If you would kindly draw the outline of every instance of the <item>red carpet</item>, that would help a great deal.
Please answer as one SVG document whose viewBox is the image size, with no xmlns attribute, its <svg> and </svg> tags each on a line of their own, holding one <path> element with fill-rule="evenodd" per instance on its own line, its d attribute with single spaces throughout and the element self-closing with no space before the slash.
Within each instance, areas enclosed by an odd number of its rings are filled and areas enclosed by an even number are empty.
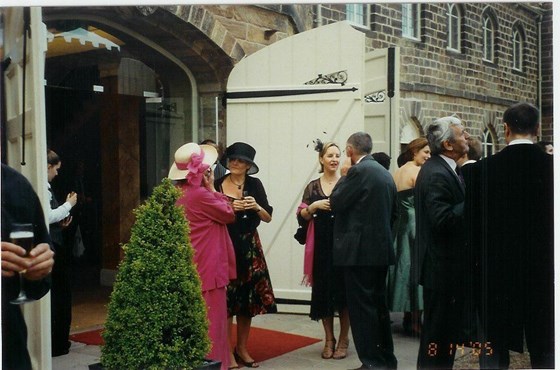
<svg viewBox="0 0 560 370">
<path fill-rule="evenodd" d="M 248 343 L 248 350 L 251 355 L 258 363 L 284 354 L 295 350 L 321 341 L 321 339 L 313 338 L 260 328 L 252 327 Z M 103 345 L 103 340 L 100 334 L 103 329 L 95 330 L 71 335 L 70 340 L 83 343 L 90 345 Z M 233 331 L 235 334 L 235 326 Z"/>
</svg>

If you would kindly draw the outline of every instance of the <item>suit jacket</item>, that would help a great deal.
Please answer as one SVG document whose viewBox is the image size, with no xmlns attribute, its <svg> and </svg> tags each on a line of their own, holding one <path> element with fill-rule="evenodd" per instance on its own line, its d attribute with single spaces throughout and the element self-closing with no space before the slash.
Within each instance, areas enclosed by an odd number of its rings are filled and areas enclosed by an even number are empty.
<svg viewBox="0 0 560 370">
<path fill-rule="evenodd" d="M 331 208 L 335 214 L 333 256 L 335 265 L 346 266 L 387 266 L 395 263 L 392 234 L 392 225 L 396 217 L 396 187 L 389 172 L 370 156 L 366 156 L 357 164 L 351 167 L 345 177 L 341 178 L 331 193 L 330 200 Z"/>
<path fill-rule="evenodd" d="M 1 240 L 9 240 L 10 227 L 14 223 L 33 223 L 35 245 L 41 243 L 51 243 L 42 208 L 39 199 L 28 180 L 14 169 L 2 164 L 1 173 Z M 1 278 L 2 293 L 1 303 L 2 307 L 2 369 L 31 369 L 31 364 L 27 348 L 27 330 L 24 318 L 20 307 L 9 303 L 10 300 L 17 297 L 19 290 L 19 283 L 18 276 Z M 51 286 L 51 275 L 37 281 L 24 280 L 27 295 L 35 299 L 39 299 L 47 293 Z"/>
<path fill-rule="evenodd" d="M 414 250 L 411 257 L 412 261 L 412 276 L 413 282 L 418 283 L 427 288 L 444 292 L 458 291 L 464 287 L 465 269 L 463 255 L 466 251 L 463 229 L 464 187 L 457 176 L 441 156 L 435 155 L 428 160 L 421 168 L 417 178 L 415 187 L 416 235 Z"/>
<path fill-rule="evenodd" d="M 545 352 L 552 342 L 554 334 L 553 283 L 554 270 L 553 219 L 553 158 L 534 145 L 528 144 L 510 145 L 498 153 L 466 168 L 464 174 L 467 185 L 466 206 L 465 210 L 469 245 L 477 254 L 477 275 L 481 277 L 478 287 L 483 323 L 490 340 L 499 342 L 516 351 L 522 351 L 524 325 L 534 326 L 542 342 L 537 349 Z"/>
</svg>

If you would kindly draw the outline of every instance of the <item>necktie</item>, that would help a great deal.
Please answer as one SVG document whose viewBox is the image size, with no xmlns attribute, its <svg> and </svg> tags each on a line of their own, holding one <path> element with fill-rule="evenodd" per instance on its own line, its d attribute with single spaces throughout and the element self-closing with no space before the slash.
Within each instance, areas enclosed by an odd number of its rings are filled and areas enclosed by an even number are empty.
<svg viewBox="0 0 560 370">
<path fill-rule="evenodd" d="M 464 179 L 462 173 L 461 168 L 458 164 L 455 169 L 455 171 L 460 180 L 460 181 L 464 186 L 465 184 Z"/>
</svg>

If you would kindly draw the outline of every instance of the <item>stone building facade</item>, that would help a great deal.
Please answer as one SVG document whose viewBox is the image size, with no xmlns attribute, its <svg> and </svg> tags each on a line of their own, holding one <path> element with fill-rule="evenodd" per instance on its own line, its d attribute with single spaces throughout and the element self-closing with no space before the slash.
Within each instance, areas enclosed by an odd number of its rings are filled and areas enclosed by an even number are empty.
<svg viewBox="0 0 560 370">
<path fill-rule="evenodd" d="M 365 30 L 369 47 L 373 49 L 399 45 L 401 52 L 400 87 L 401 91 L 401 131 L 409 125 L 420 134 L 432 120 L 443 115 L 455 114 L 465 121 L 470 133 L 493 145 L 495 152 L 505 145 L 501 120 L 502 113 L 511 104 L 518 101 L 527 101 L 540 107 L 542 112 L 542 139 L 552 141 L 552 3 L 543 3 L 537 6 L 520 3 L 429 3 L 417 4 L 418 27 L 417 34 L 411 37 L 403 35 L 403 12 L 411 9 L 409 4 L 386 3 L 382 4 L 363 5 Z M 449 47 L 448 40 L 450 4 L 456 8 L 460 24 L 460 48 L 453 50 Z M 345 19 L 346 4 L 335 4 L 330 6 L 324 5 L 320 12 L 322 24 Z M 484 58 L 484 20 L 490 20 L 493 28 L 492 36 L 493 50 L 491 58 Z M 522 68 L 513 68 L 513 35 L 515 30 L 519 33 L 522 44 Z"/>
<path fill-rule="evenodd" d="M 445 114 L 456 114 L 464 120 L 472 133 L 493 146 L 493 152 L 505 145 L 501 123 L 501 115 L 508 106 L 517 101 L 526 101 L 536 104 L 542 111 L 542 139 L 552 141 L 552 2 L 537 3 L 431 3 L 417 4 L 419 34 L 411 38 L 403 35 L 403 9 L 411 5 L 398 3 L 360 4 L 338 4 L 238 6 L 186 6 L 168 9 L 205 31 L 231 59 L 233 65 L 242 58 L 282 38 L 329 23 L 351 19 L 356 22 L 356 28 L 365 32 L 368 49 L 398 46 L 401 50 L 400 76 L 401 104 L 401 130 L 404 130 L 402 142 L 409 141 L 411 132 L 421 135 L 424 129 L 433 119 Z M 460 26 L 460 49 L 450 51 L 448 38 L 450 4 L 457 8 Z M 493 27 L 491 41 L 493 50 L 491 58 L 484 58 L 484 20 L 489 20 Z M 520 35 L 522 60 L 519 69 L 513 66 L 514 30 Z M 348 12 L 354 12 L 360 7 L 357 16 Z"/>
</svg>

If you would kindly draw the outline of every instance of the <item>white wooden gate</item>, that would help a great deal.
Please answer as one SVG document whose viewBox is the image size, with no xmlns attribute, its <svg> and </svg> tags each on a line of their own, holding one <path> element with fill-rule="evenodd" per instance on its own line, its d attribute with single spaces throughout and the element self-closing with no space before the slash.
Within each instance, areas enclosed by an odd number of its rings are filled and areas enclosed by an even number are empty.
<svg viewBox="0 0 560 370">
<path fill-rule="evenodd" d="M 364 96 L 364 130 L 372 135 L 373 145 L 373 152 L 384 152 L 391 156 L 391 173 L 397 168 L 396 160 L 400 152 L 399 141 L 399 124 L 398 117 L 400 96 L 399 81 L 399 74 L 394 72 L 399 70 L 399 62 L 400 57 L 398 48 L 391 48 L 387 49 L 379 49 L 366 54 L 363 92 Z"/>
<path fill-rule="evenodd" d="M 274 207 L 273 220 L 268 224 L 261 223 L 259 229 L 276 297 L 285 302 L 310 301 L 310 289 L 302 286 L 304 248 L 292 238 L 297 226 L 295 211 L 301 200 L 304 187 L 312 180 L 319 177 L 318 153 L 314 151 L 314 140 L 334 141 L 344 150 L 346 140 L 351 133 L 368 129 L 377 142 L 386 145 L 382 149 L 391 148 L 390 136 L 377 134 L 378 128 L 389 133 L 388 122 L 379 117 L 389 115 L 385 103 L 374 103 L 385 109 L 380 114 L 373 108 L 367 110 L 370 118 L 364 123 L 364 86 L 379 86 L 364 79 L 364 71 L 367 65 L 371 74 L 381 79 L 387 72 L 387 68 L 374 70 L 374 63 L 365 63 L 365 34 L 354 29 L 346 22 L 339 22 L 295 35 L 273 44 L 253 54 L 239 62 L 232 71 L 228 80 L 227 107 L 227 139 L 228 145 L 237 141 L 244 141 L 254 146 L 257 153 L 255 159 L 260 168 L 258 176 L 265 186 L 270 204 Z M 280 304 L 279 309 L 284 312 L 309 312 L 309 307 L 295 304 Z"/>
<path fill-rule="evenodd" d="M 7 67 L 4 73 L 4 83 L 2 95 L 5 100 L 6 118 L 7 163 L 22 173 L 29 179 L 40 198 L 46 215 L 49 205 L 47 196 L 46 143 L 45 107 L 44 90 L 44 68 L 47 45 L 46 27 L 42 22 L 40 7 L 29 7 L 29 29 L 26 48 L 25 66 L 24 63 L 24 9 L 20 7 L 8 7 L 2 9 L 4 20 L 4 57 Z M 28 347 L 34 369 L 51 369 L 50 306 L 50 294 L 39 301 L 22 305 L 28 329 Z M 25 114 L 25 130 L 22 136 L 23 117 Z M 25 89 L 23 83 L 24 70 L 25 72 Z M 22 92 L 25 91 L 25 100 Z"/>
</svg>

